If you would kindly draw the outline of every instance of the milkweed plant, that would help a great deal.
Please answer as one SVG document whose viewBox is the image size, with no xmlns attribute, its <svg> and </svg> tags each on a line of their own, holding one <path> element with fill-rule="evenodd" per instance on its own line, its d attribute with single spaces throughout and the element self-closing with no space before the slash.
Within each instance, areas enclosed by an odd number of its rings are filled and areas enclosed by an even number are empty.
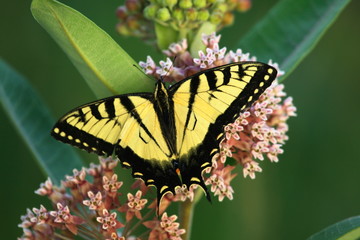
<svg viewBox="0 0 360 240">
<path fill-rule="evenodd" d="M 169 193 L 163 198 L 159 210 L 153 188 L 146 186 L 142 180 L 134 180 L 129 190 L 123 186 L 122 176 L 117 173 L 119 158 L 110 157 L 100 157 L 98 162 L 73 170 L 72 174 L 64 176 L 59 186 L 49 177 L 34 193 L 46 197 L 51 203 L 27 209 L 19 225 L 23 230 L 23 235 L 17 239 L 26 240 L 59 239 L 97 239 L 116 240 L 135 239 L 166 240 L 189 239 L 194 208 L 204 193 L 195 187 L 188 189 L 184 186 L 176 189 L 176 194 Z M 251 8 L 251 0 L 166 0 L 162 1 L 126 0 L 124 5 L 115 10 L 118 21 L 116 29 L 120 35 L 142 38 L 146 44 L 159 50 L 163 55 L 163 60 L 157 63 L 150 55 L 138 63 L 143 71 L 151 77 L 148 81 L 160 78 L 171 85 L 200 71 L 234 62 L 257 61 L 257 57 L 253 55 L 245 49 L 231 49 L 221 44 L 220 30 L 234 22 L 235 12 L 245 12 Z M 288 138 L 288 118 L 296 116 L 296 109 L 291 98 L 284 91 L 284 85 L 278 81 L 285 73 L 281 66 L 272 59 L 268 59 L 266 63 L 277 69 L 278 73 L 277 79 L 251 106 L 240 113 L 236 120 L 224 127 L 224 137 L 219 146 L 219 153 L 212 158 L 212 167 L 202 174 L 204 181 L 211 193 L 213 201 L 233 200 L 235 194 L 232 186 L 242 183 L 238 176 L 235 180 L 237 169 L 241 169 L 243 177 L 255 179 L 256 174 L 262 171 L 261 161 L 278 162 L 284 150 L 284 145 Z M 178 215 L 169 206 L 178 205 L 179 209 Z M 36 0 L 40 2 L 53 0 Z"/>
</svg>

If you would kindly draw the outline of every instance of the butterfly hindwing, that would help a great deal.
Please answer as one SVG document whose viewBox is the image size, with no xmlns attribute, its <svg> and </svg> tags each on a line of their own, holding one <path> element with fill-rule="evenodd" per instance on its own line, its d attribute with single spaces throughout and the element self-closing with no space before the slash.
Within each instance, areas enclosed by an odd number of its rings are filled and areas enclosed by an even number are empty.
<svg viewBox="0 0 360 240">
<path fill-rule="evenodd" d="M 172 93 L 172 98 L 174 105 L 175 120 L 177 132 L 177 145 L 180 161 L 179 163 L 182 180 L 188 187 L 193 184 L 197 184 L 201 186 L 206 190 L 201 174 L 203 170 L 211 166 L 211 159 L 218 151 L 220 142 L 223 138 L 223 127 L 234 120 L 239 115 L 240 111 L 248 107 L 269 87 L 276 76 L 277 72 L 274 68 L 261 63 L 251 62 L 239 63 L 225 65 L 196 74 L 188 79 L 183 80 L 168 90 Z"/>
</svg>

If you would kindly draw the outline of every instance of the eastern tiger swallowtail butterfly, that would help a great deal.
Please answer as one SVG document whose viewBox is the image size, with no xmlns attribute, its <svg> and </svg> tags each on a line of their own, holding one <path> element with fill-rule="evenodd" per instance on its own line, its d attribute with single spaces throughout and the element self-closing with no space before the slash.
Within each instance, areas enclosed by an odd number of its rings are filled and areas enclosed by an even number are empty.
<svg viewBox="0 0 360 240">
<path fill-rule="evenodd" d="M 202 177 L 203 170 L 212 166 L 212 158 L 219 150 L 219 144 L 223 137 L 223 127 L 236 119 L 241 111 L 250 106 L 271 84 L 276 77 L 277 73 L 276 69 L 266 64 L 258 62 L 241 62 L 220 66 L 197 73 L 173 85 L 167 89 L 161 80 L 157 81 L 154 93 L 136 93 L 114 96 L 89 103 L 76 108 L 64 115 L 55 125 L 51 133 L 54 138 L 58 140 L 99 155 L 116 155 L 124 167 L 132 168 L 132 176 L 143 180 L 147 186 L 157 186 L 158 205 L 164 195 L 169 192 L 175 194 L 175 188 L 184 185 L 189 189 L 192 184 L 199 185 L 210 198 Z"/>
</svg>

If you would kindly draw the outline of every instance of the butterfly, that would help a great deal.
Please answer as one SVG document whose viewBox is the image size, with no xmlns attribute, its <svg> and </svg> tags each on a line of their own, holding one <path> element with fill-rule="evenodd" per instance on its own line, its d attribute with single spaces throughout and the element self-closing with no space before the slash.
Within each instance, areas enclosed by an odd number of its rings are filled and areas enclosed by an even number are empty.
<svg viewBox="0 0 360 240">
<path fill-rule="evenodd" d="M 51 134 L 54 138 L 60 141 L 102 156 L 114 155 L 118 157 L 123 167 L 132 168 L 132 177 L 142 179 L 147 186 L 156 186 L 159 205 L 163 196 L 169 192 L 175 195 L 175 189 L 184 185 L 189 189 L 193 184 L 201 187 L 209 199 L 209 194 L 202 177 L 202 172 L 212 166 L 212 159 L 219 151 L 219 143 L 224 137 L 224 126 L 234 121 L 244 109 L 248 108 L 271 84 L 277 75 L 277 71 L 274 67 L 258 62 L 237 62 L 205 70 L 184 79 L 167 88 L 161 79 L 157 81 L 154 93 L 136 93 L 114 96 L 89 103 L 76 108 L 64 115 L 53 127 Z"/>
</svg>

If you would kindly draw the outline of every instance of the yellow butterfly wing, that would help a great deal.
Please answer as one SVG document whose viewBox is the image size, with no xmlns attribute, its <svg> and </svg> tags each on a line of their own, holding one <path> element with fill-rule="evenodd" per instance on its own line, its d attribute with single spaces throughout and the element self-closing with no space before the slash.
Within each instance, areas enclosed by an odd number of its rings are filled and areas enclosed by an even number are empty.
<svg viewBox="0 0 360 240">
<path fill-rule="evenodd" d="M 169 89 L 174 103 L 174 114 L 176 130 L 176 146 L 179 157 L 179 166 L 182 182 L 189 187 L 193 184 L 200 185 L 206 192 L 206 188 L 201 175 L 203 170 L 211 166 L 212 157 L 218 152 L 219 144 L 223 137 L 223 126 L 235 120 L 241 111 L 250 106 L 264 91 L 269 86 L 275 78 L 277 73 L 276 69 L 268 65 L 257 62 L 246 62 L 244 63 L 234 63 L 207 70 L 194 75 L 180 82 Z"/>
<path fill-rule="evenodd" d="M 90 103 L 77 108 L 71 111 L 64 116 L 57 122 L 52 131 L 52 136 L 56 139 L 80 148 L 89 152 L 93 152 L 99 155 L 110 155 L 114 154 L 118 156 L 123 166 L 132 168 L 132 173 L 134 177 L 143 179 L 147 185 L 155 185 L 159 191 L 170 191 L 163 187 L 165 186 L 172 189 L 181 184 L 178 176 L 175 171 L 170 160 L 174 158 L 174 154 L 162 132 L 157 114 L 154 108 L 153 99 L 153 94 L 147 93 L 115 96 Z"/>
</svg>

